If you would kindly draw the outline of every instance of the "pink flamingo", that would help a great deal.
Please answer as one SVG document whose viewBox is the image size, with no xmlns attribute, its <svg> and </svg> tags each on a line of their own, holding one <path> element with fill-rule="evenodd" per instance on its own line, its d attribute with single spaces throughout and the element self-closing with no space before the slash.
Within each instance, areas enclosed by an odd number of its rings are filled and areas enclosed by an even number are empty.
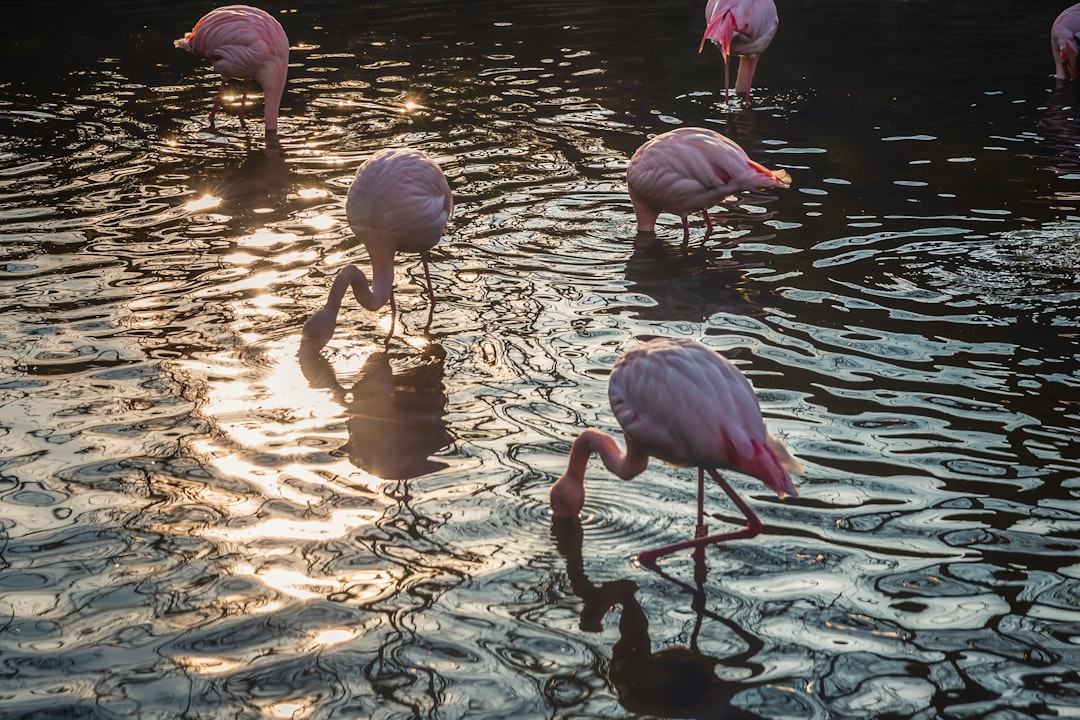
<svg viewBox="0 0 1080 720">
<path fill-rule="evenodd" d="M 1078 35 L 1080 35 L 1080 2 L 1066 9 L 1059 14 L 1052 25 L 1051 32 L 1051 46 L 1055 64 L 1056 78 L 1060 80 L 1074 80 L 1077 76 L 1076 60 L 1078 52 Z"/>
<path fill-rule="evenodd" d="M 430 249 L 438 243 L 453 209 L 452 194 L 446 178 L 439 166 L 419 149 L 383 149 L 372 155 L 358 170 L 348 193 L 346 204 L 346 215 L 352 231 L 366 247 L 371 265 L 372 279 L 370 287 L 362 269 L 350 264 L 343 268 L 335 279 L 325 305 L 308 319 L 303 330 L 302 348 L 319 350 L 332 337 L 342 299 L 350 288 L 361 306 L 374 312 L 390 301 L 392 319 L 397 316 L 393 290 L 396 252 L 419 252 L 423 265 L 430 309 L 436 304 L 428 265 Z"/>
<path fill-rule="evenodd" d="M 689 240 L 688 214 L 701 210 L 709 233 L 713 227 L 707 209 L 724 201 L 729 195 L 747 190 L 789 186 L 792 178 L 784 169 L 772 171 L 753 161 L 739 145 L 720 133 L 705 128 L 687 127 L 666 132 L 647 141 L 632 156 L 627 169 L 627 185 L 636 216 L 638 232 L 655 232 L 655 224 L 660 212 L 669 212 L 681 216 L 684 232 L 683 243 Z"/>
<path fill-rule="evenodd" d="M 728 62 L 730 54 L 738 55 L 740 59 L 735 91 L 745 93 L 745 99 L 749 102 L 753 77 L 760 55 L 768 46 L 776 33 L 779 23 L 777 11 L 773 0 L 708 0 L 705 11 L 707 26 L 699 48 L 699 54 L 708 40 L 719 46 L 723 54 L 725 66 L 725 102 L 728 98 L 729 88 Z"/>
<path fill-rule="evenodd" d="M 679 465 L 699 467 L 696 538 L 639 553 L 639 562 L 652 565 L 659 557 L 690 547 L 699 558 L 705 545 L 727 540 L 753 537 L 761 531 L 762 523 L 750 507 L 718 473 L 717 468 L 730 468 L 756 477 L 781 497 L 798 494 L 787 472 L 802 473 L 802 466 L 765 427 L 754 391 L 748 380 L 730 361 L 698 342 L 686 339 L 655 339 L 627 350 L 616 362 L 609 379 L 609 402 L 625 436 L 626 450 L 624 455 L 610 435 L 593 427 L 583 431 L 573 443 L 566 472 L 550 487 L 550 503 L 555 517 L 577 517 L 584 504 L 584 477 L 589 457 L 597 452 L 608 470 L 623 479 L 631 479 L 645 470 L 651 456 Z M 741 510 L 748 524 L 740 530 L 709 536 L 703 519 L 704 474 L 706 469 Z"/>
<path fill-rule="evenodd" d="M 289 53 L 289 44 L 286 34 L 278 21 L 263 10 L 245 5 L 232 5 L 215 9 L 203 16 L 183 38 L 174 41 L 175 46 L 209 59 L 223 77 L 208 118 L 212 127 L 229 78 L 244 80 L 243 92 L 239 118 L 243 122 L 249 84 L 254 79 L 264 91 L 265 125 L 267 130 L 276 132 L 281 99 L 285 88 Z"/>
</svg>

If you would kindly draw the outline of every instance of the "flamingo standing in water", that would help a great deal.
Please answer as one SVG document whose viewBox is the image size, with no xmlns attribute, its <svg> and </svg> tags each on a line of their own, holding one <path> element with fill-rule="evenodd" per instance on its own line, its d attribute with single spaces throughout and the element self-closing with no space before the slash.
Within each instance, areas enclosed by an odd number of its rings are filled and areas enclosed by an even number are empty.
<svg viewBox="0 0 1080 720">
<path fill-rule="evenodd" d="M 798 494 L 788 473 L 802 473 L 802 466 L 775 437 L 766 430 L 754 391 L 746 377 L 729 360 L 698 342 L 686 339 L 655 339 L 628 350 L 617 360 L 609 379 L 609 402 L 625 437 L 626 453 L 620 451 L 613 437 L 593 427 L 583 431 L 573 443 L 566 472 L 550 487 L 550 504 L 555 517 L 577 517 L 584 504 L 584 477 L 589 457 L 597 452 L 608 470 L 624 480 L 635 477 L 645 470 L 651 456 L 674 464 L 699 467 L 696 538 L 639 553 L 639 562 L 652 565 L 660 557 L 689 547 L 700 557 L 706 544 L 756 536 L 763 528 L 759 518 L 716 469 L 728 468 L 754 476 L 781 496 Z M 746 517 L 747 525 L 740 530 L 709 536 L 704 520 L 704 474 L 707 470 Z"/>
<path fill-rule="evenodd" d="M 636 216 L 638 232 L 655 232 L 655 223 L 660 212 L 669 212 L 681 216 L 684 232 L 683 243 L 689 240 L 688 214 L 701 210 L 709 233 L 713 225 L 706 209 L 722 202 L 731 194 L 748 190 L 790 186 L 791 178 L 785 170 L 770 170 L 752 160 L 738 144 L 718 132 L 704 128 L 686 127 L 666 132 L 647 141 L 632 156 L 627 169 L 627 185 Z"/>
<path fill-rule="evenodd" d="M 174 42 L 175 46 L 209 59 L 223 77 L 208 118 L 212 127 L 229 78 L 244 80 L 243 92 L 239 117 L 243 123 L 249 83 L 252 79 L 263 89 L 266 131 L 276 132 L 281 99 L 285 88 L 289 53 L 289 44 L 286 34 L 278 21 L 263 10 L 245 5 L 231 5 L 212 10 L 198 21 L 192 30 Z"/>
<path fill-rule="evenodd" d="M 346 203 L 346 215 L 352 231 L 366 247 L 371 265 L 372 280 L 370 285 L 362 270 L 351 263 L 341 270 L 334 281 L 326 304 L 307 321 L 303 330 L 302 348 L 319 350 L 332 337 L 342 299 L 350 288 L 359 304 L 371 311 L 377 310 L 389 301 L 392 319 L 391 334 L 396 310 L 393 291 L 396 252 L 419 252 L 423 265 L 430 309 L 436 304 L 428 265 L 430 249 L 438 243 L 453 209 L 452 194 L 447 180 L 440 167 L 422 151 L 411 149 L 384 149 L 375 153 L 361 165 L 349 190 Z"/>
<path fill-rule="evenodd" d="M 1078 52 L 1078 36 L 1080 36 L 1080 2 L 1066 9 L 1059 14 L 1052 25 L 1051 32 L 1051 44 L 1057 79 L 1062 80 L 1068 79 L 1073 80 L 1077 78 L 1077 67 L 1076 60 Z"/>
<path fill-rule="evenodd" d="M 728 62 L 731 54 L 739 55 L 740 59 L 736 83 L 736 92 L 745 93 L 745 100 L 749 102 L 753 77 L 760 55 L 770 44 L 777 30 L 779 22 L 774 0 L 708 0 L 705 11 L 707 26 L 699 48 L 699 54 L 703 49 L 706 42 L 711 41 L 722 50 L 725 66 L 725 102 L 728 98 L 729 88 Z"/>
</svg>

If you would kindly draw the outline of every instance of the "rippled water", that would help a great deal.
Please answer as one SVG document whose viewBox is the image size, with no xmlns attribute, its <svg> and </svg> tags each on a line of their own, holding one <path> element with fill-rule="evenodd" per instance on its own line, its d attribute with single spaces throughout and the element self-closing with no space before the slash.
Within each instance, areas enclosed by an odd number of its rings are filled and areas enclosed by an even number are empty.
<svg viewBox="0 0 1080 720">
<path fill-rule="evenodd" d="M 1080 704 L 1079 392 L 1080 130 L 1072 88 L 1055 89 L 1046 38 L 1057 4 L 783 0 L 780 31 L 759 65 L 753 106 L 723 100 L 720 53 L 696 51 L 705 20 L 697 3 L 340 3 L 327 1 L 275 6 L 294 46 L 278 147 L 265 142 L 260 119 L 241 128 L 234 99 L 211 133 L 205 119 L 218 80 L 209 66 L 171 46 L 211 4 L 14 2 L 0 37 L 0 706 L 9 717 L 539 718 L 543 717 L 1040 718 L 1075 715 Z M 781 502 L 744 476 L 733 479 L 767 524 L 760 538 L 710 548 L 704 568 L 673 555 L 654 573 L 631 562 L 637 551 L 689 535 L 695 487 L 687 471 L 658 464 L 627 485 L 592 463 L 582 523 L 551 523 L 545 498 L 575 435 L 588 424 L 617 432 L 606 399 L 606 373 L 625 347 L 652 336 L 694 336 L 734 359 L 754 381 L 770 424 L 808 466 L 797 498 Z M 298 361 L 299 330 L 345 261 L 367 261 L 344 221 L 343 197 L 361 160 L 387 144 L 424 148 L 445 167 L 458 207 L 431 265 L 438 299 L 429 333 L 419 260 L 398 263 L 398 334 L 384 351 L 388 315 L 349 307 L 322 361 Z M 649 136 L 682 124 L 726 131 L 762 163 L 791 172 L 792 189 L 753 196 L 706 240 L 699 224 L 684 249 L 678 219 L 662 215 L 657 243 L 637 239 L 623 177 L 628 156 Z M 707 508 L 716 527 L 738 517 L 714 492 Z"/>
</svg>

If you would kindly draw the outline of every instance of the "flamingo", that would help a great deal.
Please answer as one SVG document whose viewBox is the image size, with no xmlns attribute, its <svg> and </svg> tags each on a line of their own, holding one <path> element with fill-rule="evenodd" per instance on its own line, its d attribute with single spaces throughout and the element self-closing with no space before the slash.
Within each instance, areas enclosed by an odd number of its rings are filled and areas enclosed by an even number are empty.
<svg viewBox="0 0 1080 720">
<path fill-rule="evenodd" d="M 674 464 L 699 467 L 696 538 L 641 552 L 639 562 L 652 566 L 659 557 L 691 547 L 695 557 L 702 557 L 704 546 L 722 541 L 753 537 L 763 529 L 760 519 L 719 473 L 717 468 L 727 468 L 755 476 L 781 497 L 798 494 L 788 473 L 803 473 L 802 466 L 766 428 L 751 384 L 732 362 L 697 341 L 681 338 L 651 340 L 627 350 L 616 362 L 609 379 L 609 402 L 625 437 L 626 453 L 621 452 L 613 436 L 595 428 L 585 429 L 573 442 L 566 471 L 550 488 L 550 503 L 554 517 L 577 518 L 585 502 L 584 477 L 589 457 L 596 452 L 610 472 L 627 481 L 645 470 L 651 456 Z M 704 475 L 707 471 L 742 512 L 747 525 L 733 532 L 710 535 L 704 522 Z"/>
<path fill-rule="evenodd" d="M 709 233 L 713 225 L 706 209 L 724 201 L 729 195 L 747 190 L 789 186 L 792 180 L 786 170 L 770 170 L 753 161 L 739 145 L 722 134 L 706 128 L 684 127 L 661 134 L 645 142 L 632 156 L 627 169 L 627 185 L 636 216 L 638 232 L 654 232 L 657 218 L 662 211 L 680 215 L 683 226 L 683 243 L 689 240 L 688 214 L 701 210 Z"/>
<path fill-rule="evenodd" d="M 1077 78 L 1077 71 L 1076 60 L 1078 52 L 1078 35 L 1080 35 L 1080 2 L 1066 9 L 1059 14 L 1052 25 L 1051 32 L 1051 47 L 1055 64 L 1055 77 L 1059 80 L 1073 80 Z"/>
<path fill-rule="evenodd" d="M 264 10 L 244 5 L 232 5 L 217 8 L 204 15 L 184 37 L 173 42 L 175 46 L 210 60 L 223 77 L 208 118 L 212 127 L 229 77 L 245 81 L 239 115 L 243 123 L 249 82 L 255 80 L 264 91 L 264 113 L 266 130 L 276 132 L 281 98 L 285 89 L 289 51 L 288 37 L 279 22 Z"/>
<path fill-rule="evenodd" d="M 395 259 L 396 252 L 419 252 L 423 265 L 430 307 L 434 309 L 435 299 L 428 266 L 430 249 L 438 243 L 453 209 L 452 194 L 447 180 L 439 166 L 422 151 L 413 149 L 384 149 L 374 153 L 358 170 L 347 195 L 346 214 L 352 231 L 366 247 L 371 264 L 372 280 L 370 286 L 362 270 L 354 264 L 347 265 L 335 276 L 326 304 L 309 318 L 303 329 L 302 348 L 319 350 L 333 335 L 342 299 L 350 289 L 360 305 L 373 312 L 390 302 L 392 318 L 397 316 L 393 290 Z"/>
<path fill-rule="evenodd" d="M 745 93 L 745 99 L 749 102 L 753 77 L 760 55 L 770 44 L 777 30 L 779 22 L 774 0 L 708 0 L 705 11 L 707 26 L 699 48 L 699 54 L 708 40 L 719 46 L 723 54 L 725 66 L 725 102 L 728 98 L 729 88 L 729 74 L 728 69 L 729 55 L 734 54 L 740 57 L 739 67 L 736 82 L 736 92 Z"/>
</svg>

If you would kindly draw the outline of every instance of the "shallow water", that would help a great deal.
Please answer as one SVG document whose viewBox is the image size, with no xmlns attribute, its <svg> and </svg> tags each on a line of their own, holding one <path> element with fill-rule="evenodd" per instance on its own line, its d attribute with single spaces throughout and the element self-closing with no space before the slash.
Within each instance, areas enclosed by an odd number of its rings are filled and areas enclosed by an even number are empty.
<svg viewBox="0 0 1080 720">
<path fill-rule="evenodd" d="M 1046 37 L 1056 4 L 868 1 L 780 2 L 781 30 L 759 65 L 753 104 L 724 100 L 719 51 L 696 52 L 704 22 L 700 8 L 672 2 L 502 4 L 458 2 L 274 5 L 294 46 L 278 149 L 264 140 L 259 103 L 244 129 L 233 97 L 212 133 L 205 119 L 218 80 L 210 66 L 171 46 L 210 4 L 15 2 L 0 38 L 0 706 L 9 717 L 538 718 L 542 717 L 1041 718 L 1075 715 L 1080 704 L 1078 373 L 1080 130 L 1071 87 L 1055 88 Z M 592 462 L 582 523 L 552 523 L 545 497 L 583 426 L 617 431 L 606 400 L 606 373 L 624 348 L 655 335 L 696 337 L 735 360 L 754 382 L 769 424 L 807 465 L 796 499 L 780 501 L 751 479 L 732 477 L 767 525 L 758 539 L 709 548 L 704 569 L 673 555 L 655 572 L 634 565 L 635 553 L 692 532 L 693 474 L 658 463 L 626 485 Z M 383 353 L 389 315 L 349 307 L 321 361 L 298 361 L 299 330 L 344 262 L 367 262 L 344 221 L 343 196 L 362 159 L 385 145 L 422 147 L 445 167 L 458 206 L 431 265 L 438 300 L 429 328 L 419 260 L 398 262 L 398 333 Z M 623 172 L 643 139 L 682 124 L 725 131 L 766 166 L 790 170 L 791 189 L 749 196 L 707 240 L 699 220 L 685 249 L 677 217 L 662 216 L 656 242 L 637 238 Z M 707 508 L 715 528 L 738 517 L 715 491 Z"/>
</svg>

